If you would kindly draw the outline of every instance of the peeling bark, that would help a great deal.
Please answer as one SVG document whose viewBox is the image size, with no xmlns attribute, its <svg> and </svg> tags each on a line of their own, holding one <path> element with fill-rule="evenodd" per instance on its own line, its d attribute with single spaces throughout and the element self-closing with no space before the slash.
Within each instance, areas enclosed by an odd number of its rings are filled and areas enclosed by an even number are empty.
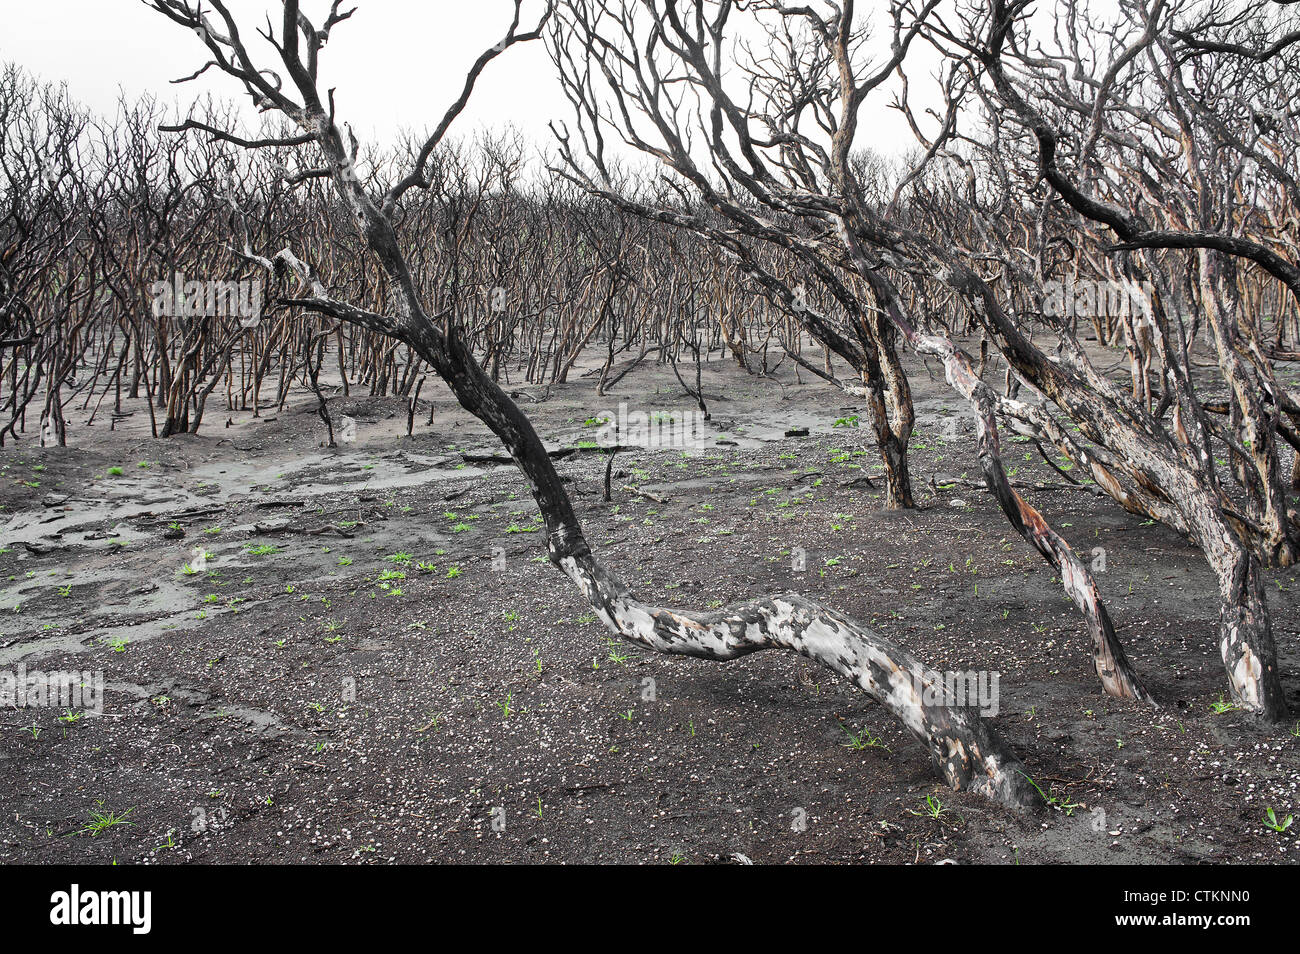
<svg viewBox="0 0 1300 954">
<path fill-rule="evenodd" d="M 947 383 L 970 403 L 977 425 L 977 450 L 986 484 L 1014 528 L 1060 573 L 1064 589 L 1085 617 L 1092 643 L 1094 667 L 1107 695 L 1135 699 L 1154 705 L 1156 699 L 1144 688 L 1121 646 L 1092 575 L 1067 542 L 1049 526 L 1040 513 L 1019 495 L 1011 485 L 1001 460 L 995 411 L 999 398 L 975 373 L 970 358 L 946 337 L 916 332 L 900 311 L 894 287 L 866 261 L 847 222 L 841 219 L 840 235 L 855 267 L 867 283 L 896 328 L 919 353 L 933 355 L 943 360 Z"/>
<path fill-rule="evenodd" d="M 970 402 L 975 411 L 977 427 L 977 450 L 986 483 L 1014 528 L 1060 573 L 1063 587 L 1085 618 L 1091 639 L 1094 667 L 1106 693 L 1115 697 L 1136 699 L 1155 705 L 1155 699 L 1143 686 L 1120 644 L 1093 577 L 1073 549 L 1011 485 L 1001 461 L 998 430 L 994 413 L 994 395 L 971 368 L 970 359 L 946 339 L 928 336 L 921 338 L 921 348 L 943 358 L 949 384 Z"/>
<path fill-rule="evenodd" d="M 1279 675 L 1270 615 L 1264 597 L 1264 584 L 1261 563 L 1253 554 L 1241 551 L 1228 573 L 1221 579 L 1220 650 L 1234 700 L 1244 707 L 1258 712 L 1268 721 L 1280 721 L 1288 715 Z"/>
<path fill-rule="evenodd" d="M 1198 540 L 1218 578 L 1220 594 L 1219 651 L 1227 673 L 1231 694 L 1236 703 L 1270 721 L 1282 721 L 1289 714 L 1280 677 L 1270 616 L 1264 594 L 1263 565 L 1258 556 L 1243 546 L 1229 526 L 1222 520 L 1208 514 Z"/>
</svg>

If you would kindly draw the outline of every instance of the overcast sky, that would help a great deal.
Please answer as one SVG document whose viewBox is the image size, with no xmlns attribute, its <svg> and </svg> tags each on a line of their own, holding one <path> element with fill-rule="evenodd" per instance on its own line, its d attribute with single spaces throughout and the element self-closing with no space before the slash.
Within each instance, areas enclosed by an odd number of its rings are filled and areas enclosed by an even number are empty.
<svg viewBox="0 0 1300 954">
<path fill-rule="evenodd" d="M 384 143 L 402 128 L 422 129 L 435 123 L 460 89 L 466 70 L 481 51 L 503 37 L 513 10 L 512 0 L 348 0 L 359 9 L 351 19 L 337 28 L 322 56 L 322 88 L 336 87 L 339 117 L 352 123 L 359 136 Z M 204 90 L 238 101 L 241 93 L 232 79 L 213 72 L 196 83 L 174 86 L 169 81 L 192 72 L 207 59 L 201 41 L 137 0 L 0 0 L 0 59 L 17 63 L 44 81 L 66 81 L 73 96 L 99 113 L 112 113 L 120 86 L 131 99 L 147 91 L 168 102 L 188 103 Z M 452 133 L 466 135 L 479 125 L 501 126 L 511 121 L 540 146 L 551 145 L 547 119 L 570 119 L 571 113 L 540 41 L 512 48 L 488 67 Z M 891 153 L 914 143 L 900 115 L 877 100 L 864 110 L 864 129 L 879 150 Z M 231 0 L 230 6 L 248 34 L 274 4 L 261 0 Z M 328 9 L 328 0 L 304 0 L 304 8 L 310 15 Z M 259 38 L 256 47 L 271 52 Z"/>
<path fill-rule="evenodd" d="M 336 86 L 339 114 L 357 129 L 386 139 L 402 127 L 419 128 L 435 122 L 459 91 L 466 70 L 481 51 L 505 36 L 513 6 L 510 0 L 350 0 L 358 12 L 336 30 L 322 56 L 322 87 Z M 236 82 L 213 72 L 213 78 L 175 87 L 169 81 L 192 72 L 207 59 L 202 42 L 138 0 L 0 0 L 0 59 L 16 62 L 44 80 L 66 81 L 73 96 L 98 112 L 112 112 L 119 86 L 132 97 L 147 91 L 184 104 L 206 89 L 233 100 L 241 95 Z M 548 139 L 546 119 L 567 116 L 569 111 L 540 42 L 515 47 L 489 66 L 457 128 L 465 133 L 478 124 L 501 125 L 511 120 L 535 139 Z M 230 7 L 247 32 L 262 22 L 259 12 L 272 7 L 262 0 L 232 0 Z M 309 13 L 329 8 L 319 1 L 303 3 Z M 256 46 L 270 51 L 259 39 Z"/>
</svg>

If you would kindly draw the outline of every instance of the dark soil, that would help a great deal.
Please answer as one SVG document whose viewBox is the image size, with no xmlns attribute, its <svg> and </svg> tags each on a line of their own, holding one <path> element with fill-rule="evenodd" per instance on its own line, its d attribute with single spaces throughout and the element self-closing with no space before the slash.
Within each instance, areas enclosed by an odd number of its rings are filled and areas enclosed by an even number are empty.
<svg viewBox="0 0 1300 954">
<path fill-rule="evenodd" d="M 1300 813 L 1300 725 L 1266 726 L 1221 705 L 1227 686 L 1215 646 L 1217 591 L 1204 560 L 1180 538 L 1066 482 L 1028 443 L 1005 442 L 1013 480 L 1079 550 L 1106 558 L 1099 583 L 1130 657 L 1163 704 L 1159 711 L 1101 695 L 1081 619 L 1045 562 L 1013 532 L 977 478 L 969 420 L 943 383 L 914 368 L 919 427 L 911 450 L 920 510 L 886 513 L 868 428 L 843 393 L 780 369 L 781 387 L 716 360 L 703 373 L 713 416 L 705 449 L 622 452 L 615 460 L 614 503 L 602 503 L 605 456 L 585 447 L 559 461 L 595 550 L 648 601 L 704 608 L 787 589 L 812 594 L 897 641 L 934 668 L 999 672 L 1001 709 L 994 721 L 1054 805 L 1023 815 L 942 786 L 923 748 L 878 705 L 822 667 L 775 651 L 724 664 L 657 656 L 611 639 L 566 579 L 545 560 L 528 488 L 512 467 L 463 460 L 499 452 L 489 433 L 439 391 L 408 439 L 403 401 L 336 396 L 330 407 L 357 420 L 356 442 L 329 450 L 311 397 L 252 415 L 212 410 L 199 435 L 154 441 L 138 401 L 114 433 L 70 419 L 70 448 L 41 450 L 31 438 L 0 452 L 0 669 L 102 670 L 108 687 L 103 716 L 36 707 L 0 709 L 0 863 L 524 862 L 1283 862 L 1300 860 L 1300 824 L 1278 834 L 1263 819 Z M 525 406 L 553 447 L 582 447 L 586 422 L 626 401 L 633 410 L 690 411 L 671 371 L 647 365 L 622 380 L 618 395 L 600 400 L 582 377 Z M 1269 591 L 1287 695 L 1300 710 L 1297 570 L 1275 572 Z M 203 572 L 183 573 L 197 546 L 212 554 Z M 96 833 L 91 813 L 111 816 Z"/>
</svg>

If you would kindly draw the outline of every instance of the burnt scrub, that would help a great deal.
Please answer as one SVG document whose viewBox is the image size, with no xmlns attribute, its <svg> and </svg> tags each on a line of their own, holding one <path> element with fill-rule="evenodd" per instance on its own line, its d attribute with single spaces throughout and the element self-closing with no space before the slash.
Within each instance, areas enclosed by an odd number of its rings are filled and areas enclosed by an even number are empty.
<svg viewBox="0 0 1300 954">
<path fill-rule="evenodd" d="M 997 672 L 998 711 L 984 720 L 1020 762 L 1039 808 L 1025 811 L 946 785 L 933 754 L 893 712 L 829 668 L 793 652 L 748 652 L 724 663 L 661 653 L 618 638 L 548 556 L 530 486 L 513 466 L 489 461 L 500 445 L 444 388 L 427 389 L 410 439 L 404 401 L 330 396 L 331 411 L 356 421 L 356 441 L 330 449 L 311 394 L 200 434 L 153 441 L 140 408 L 115 430 L 71 427 L 69 448 L 6 447 L 0 454 L 0 669 L 103 670 L 104 715 L 35 706 L 0 709 L 0 860 L 44 863 L 497 861 L 754 862 L 1283 862 L 1296 860 L 1295 830 L 1271 831 L 1265 816 L 1295 814 L 1300 761 L 1292 725 L 1267 726 L 1230 704 L 1218 650 L 1219 586 L 1201 554 L 1179 536 L 1068 483 L 1030 447 L 1003 436 L 1007 479 L 1089 566 L 1131 665 L 1158 706 L 1102 693 L 1086 618 L 984 487 L 973 419 L 944 382 L 908 358 L 918 417 L 909 452 L 918 510 L 890 510 L 865 406 L 786 366 L 779 389 L 720 360 L 703 365 L 712 414 L 704 447 L 624 450 L 613 461 L 610 503 L 603 500 L 606 457 L 587 440 L 596 411 L 618 405 L 673 414 L 693 409 L 670 370 L 647 362 L 600 400 L 580 378 L 527 407 L 594 551 L 644 607 L 691 607 L 693 616 L 781 602 L 789 592 L 853 621 L 938 672 Z M 1262 571 L 1287 700 L 1296 705 L 1295 569 Z"/>
</svg>

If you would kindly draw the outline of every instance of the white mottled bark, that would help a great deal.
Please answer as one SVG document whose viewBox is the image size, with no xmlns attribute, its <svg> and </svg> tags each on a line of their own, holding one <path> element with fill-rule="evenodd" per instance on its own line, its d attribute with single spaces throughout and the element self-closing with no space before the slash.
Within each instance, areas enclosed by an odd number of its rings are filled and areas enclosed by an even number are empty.
<svg viewBox="0 0 1300 954">
<path fill-rule="evenodd" d="M 1014 807 L 1028 807 L 1037 801 L 1019 760 L 975 708 L 949 696 L 941 681 L 908 652 L 852 620 L 799 594 L 786 593 L 711 612 L 696 612 L 650 606 L 637 601 L 623 584 L 588 556 L 562 556 L 557 561 L 611 630 L 628 640 L 657 652 L 726 661 L 766 649 L 783 648 L 813 659 L 850 680 L 894 715 L 925 745 L 941 774 L 952 788 L 974 791 Z"/>
</svg>

